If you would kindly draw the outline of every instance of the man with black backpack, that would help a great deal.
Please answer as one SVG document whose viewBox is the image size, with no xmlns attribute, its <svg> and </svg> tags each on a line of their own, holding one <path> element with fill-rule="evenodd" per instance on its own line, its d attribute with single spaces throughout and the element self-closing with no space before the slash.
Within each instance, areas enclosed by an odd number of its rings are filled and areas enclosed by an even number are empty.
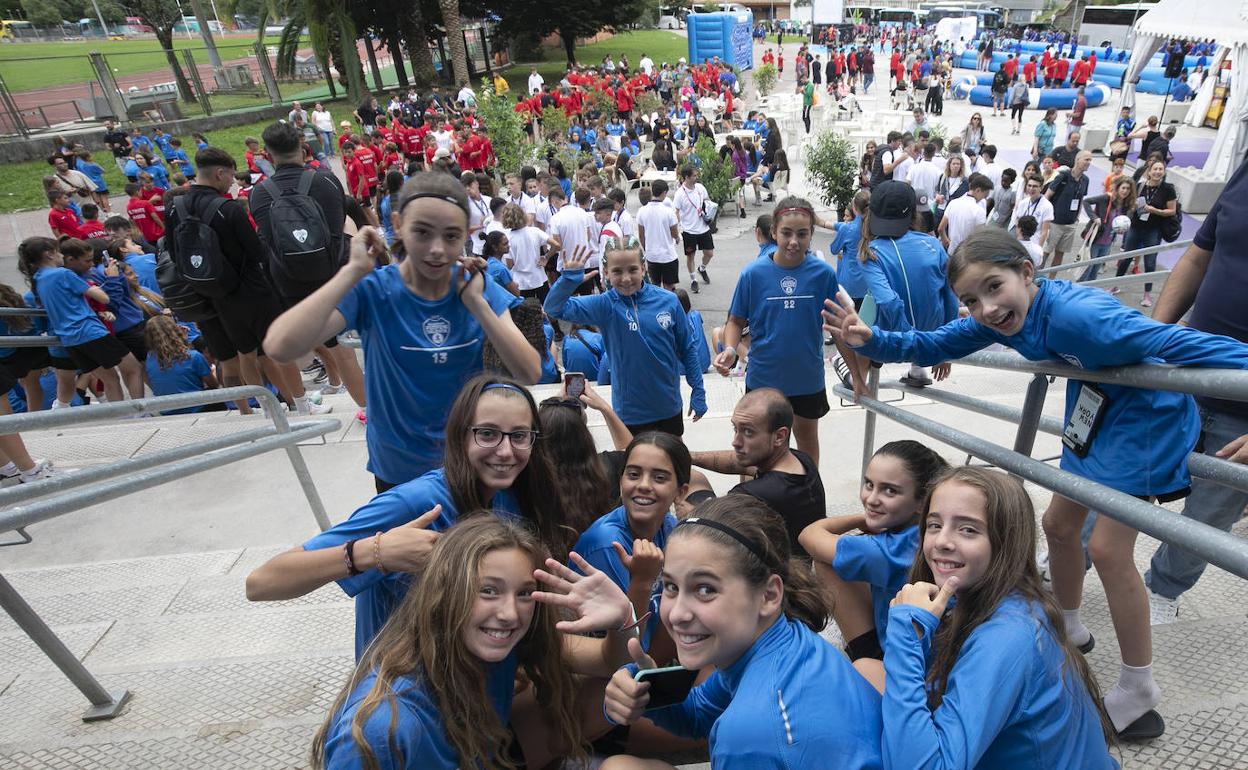
<svg viewBox="0 0 1248 770">
<path fill-rule="evenodd" d="M 346 194 L 337 176 L 325 167 L 313 169 L 305 165 L 301 134 L 297 128 L 286 122 L 275 122 L 263 131 L 262 140 L 276 167 L 275 174 L 254 187 L 249 197 L 250 210 L 262 242 L 268 249 L 269 279 L 285 309 L 293 306 L 317 290 L 335 274 L 345 257 L 349 239 L 344 236 Z M 360 407 L 365 403 L 363 374 L 353 349 L 338 345 L 336 335 L 315 350 L 316 355 L 342 377 L 342 383 Z"/>
<path fill-rule="evenodd" d="M 240 374 L 246 384 L 264 385 L 257 354 L 270 324 L 283 310 L 265 276 L 266 250 L 254 230 L 243 205 L 227 196 L 233 185 L 236 163 L 225 150 L 209 146 L 198 151 L 194 162 L 198 170 L 196 181 L 185 194 L 176 197 L 166 212 L 166 246 L 177 272 L 195 292 L 211 300 L 221 325 L 240 358 Z M 301 414 L 321 414 L 330 410 L 307 400 L 298 365 L 270 363 L 270 376 L 280 393 Z"/>
<path fill-rule="evenodd" d="M 899 153 L 903 135 L 897 131 L 890 131 L 887 136 L 887 143 L 886 147 L 878 149 L 873 161 L 870 183 L 872 189 L 884 181 L 893 180 L 893 169 L 901 159 Z"/>
</svg>

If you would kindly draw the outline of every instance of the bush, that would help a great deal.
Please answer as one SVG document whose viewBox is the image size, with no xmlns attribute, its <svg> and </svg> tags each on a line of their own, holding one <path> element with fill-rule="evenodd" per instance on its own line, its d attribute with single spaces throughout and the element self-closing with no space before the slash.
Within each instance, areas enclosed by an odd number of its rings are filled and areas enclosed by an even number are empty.
<svg viewBox="0 0 1248 770">
<path fill-rule="evenodd" d="M 718 149 L 710 138 L 704 136 L 696 142 L 690 161 L 699 167 L 699 182 L 706 188 L 709 198 L 718 204 L 722 204 L 732 199 L 735 185 L 731 160 L 720 156 Z"/>
<path fill-rule="evenodd" d="M 477 97 L 477 114 L 488 130 L 491 144 L 498 159 L 498 167 L 503 170 L 518 169 L 532 158 L 533 149 L 524 130 L 523 118 L 514 109 L 514 102 L 505 95 L 497 95 L 489 78 L 484 78 Z"/>
<path fill-rule="evenodd" d="M 655 91 L 648 90 L 643 92 L 635 99 L 635 113 L 647 115 L 655 113 L 662 111 L 662 100 Z"/>
<path fill-rule="evenodd" d="M 775 87 L 778 77 L 778 72 L 774 64 L 764 64 L 754 70 L 753 77 L 753 81 L 760 96 L 765 97 L 769 95 Z"/>
<path fill-rule="evenodd" d="M 540 116 L 542 134 L 545 139 L 559 143 L 566 141 L 568 131 L 571 123 L 561 108 L 553 106 L 548 106 L 543 109 Z"/>
<path fill-rule="evenodd" d="M 807 149 L 806 162 L 806 179 L 812 191 L 818 194 L 824 205 L 841 210 L 849 206 L 858 186 L 858 163 L 853 145 L 841 135 L 834 132 L 826 132 L 819 135 Z"/>
</svg>

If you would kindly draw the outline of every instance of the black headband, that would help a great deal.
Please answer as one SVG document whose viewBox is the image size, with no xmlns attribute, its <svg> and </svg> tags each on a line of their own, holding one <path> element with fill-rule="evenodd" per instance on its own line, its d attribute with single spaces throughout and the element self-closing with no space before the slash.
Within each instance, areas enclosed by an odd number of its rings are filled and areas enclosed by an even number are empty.
<svg viewBox="0 0 1248 770">
<path fill-rule="evenodd" d="M 761 548 L 753 541 L 734 529 L 720 522 L 700 517 L 690 517 L 679 522 L 678 527 L 690 524 L 695 524 L 709 527 L 725 534 L 734 539 L 753 555 L 765 566 L 772 569 Z"/>
</svg>

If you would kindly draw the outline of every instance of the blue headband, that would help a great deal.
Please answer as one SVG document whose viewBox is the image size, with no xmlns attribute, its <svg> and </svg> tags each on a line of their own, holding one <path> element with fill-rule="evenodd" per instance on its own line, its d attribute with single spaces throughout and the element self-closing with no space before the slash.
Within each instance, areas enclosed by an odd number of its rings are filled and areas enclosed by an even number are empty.
<svg viewBox="0 0 1248 770">
<path fill-rule="evenodd" d="M 501 382 L 487 384 L 482 390 L 483 393 L 488 391 L 500 389 L 513 391 L 522 395 L 526 395 L 527 392 L 519 386 L 509 383 Z"/>
</svg>

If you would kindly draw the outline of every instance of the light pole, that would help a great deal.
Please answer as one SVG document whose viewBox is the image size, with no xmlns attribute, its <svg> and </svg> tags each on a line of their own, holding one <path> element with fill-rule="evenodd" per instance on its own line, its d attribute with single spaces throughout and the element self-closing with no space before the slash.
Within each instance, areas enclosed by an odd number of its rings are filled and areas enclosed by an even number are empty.
<svg viewBox="0 0 1248 770">
<path fill-rule="evenodd" d="M 91 0 L 94 9 L 96 13 L 102 29 L 104 37 L 108 38 L 108 29 L 97 2 L 95 0 Z"/>
</svg>

